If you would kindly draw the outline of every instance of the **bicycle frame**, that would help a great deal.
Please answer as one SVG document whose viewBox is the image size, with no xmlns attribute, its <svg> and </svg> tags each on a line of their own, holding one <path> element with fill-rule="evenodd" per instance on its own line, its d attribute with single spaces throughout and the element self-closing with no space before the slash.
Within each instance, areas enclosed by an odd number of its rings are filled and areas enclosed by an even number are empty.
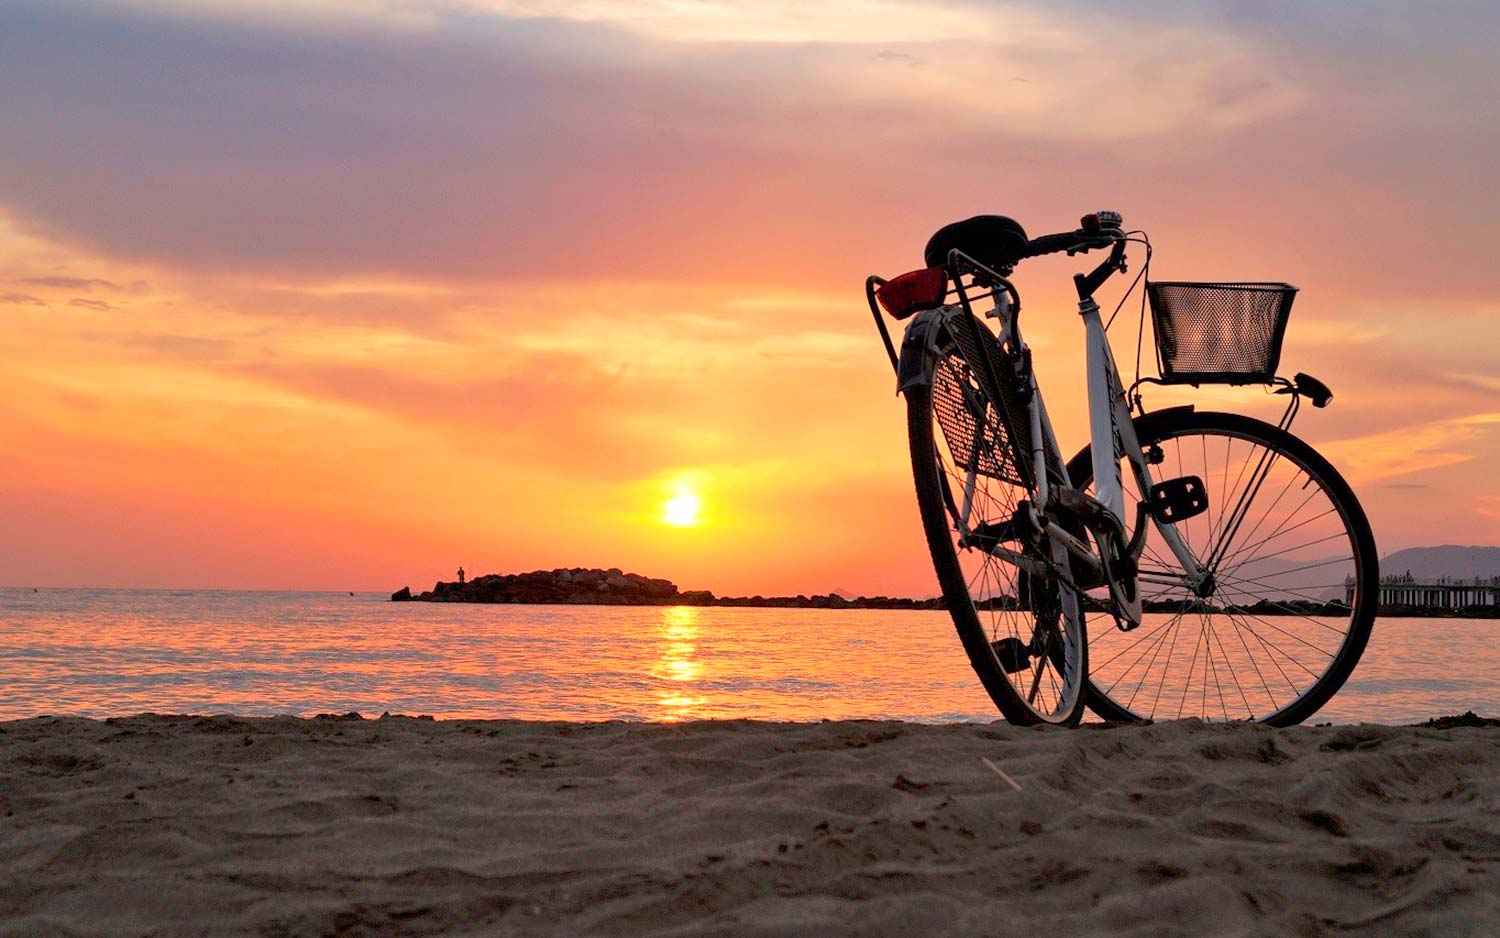
<svg viewBox="0 0 1500 938">
<path fill-rule="evenodd" d="M 1107 261 L 1089 275 L 1078 274 L 1079 310 L 1084 326 L 1094 492 L 1092 498 L 1063 482 L 1055 485 L 1049 476 L 1067 480 L 1059 444 L 1019 328 L 1019 293 L 1006 277 L 957 250 L 950 252 L 947 268 L 959 302 L 920 313 L 908 327 L 898 358 L 872 299 L 878 277 L 866 284 L 875 316 L 898 374 L 898 393 L 928 379 L 927 356 L 940 354 L 936 344 L 944 329 L 936 327 L 954 316 L 996 318 L 1000 325 L 998 337 L 981 326 L 978 331 L 999 345 L 1029 389 L 1024 414 L 1007 414 L 1010 421 L 1026 420 L 1031 444 L 1030 523 L 1039 531 L 1045 531 L 1054 547 L 1052 566 L 1064 565 L 1070 554 L 1107 583 L 1116 577 L 1103 556 L 1103 545 L 1093 547 L 1053 520 L 1053 515 L 1082 507 L 1094 509 L 1116 533 L 1122 550 L 1138 561 L 1145 537 L 1127 538 L 1126 500 L 1119 460 L 1128 460 L 1139 493 L 1136 526 L 1150 519 L 1182 567 L 1183 574 L 1138 573 L 1149 581 L 1184 582 L 1196 590 L 1207 575 L 1173 525 L 1160 522 L 1144 508 L 1154 481 L 1150 463 L 1137 438 L 1125 388 L 1121 382 L 1099 309 L 1091 294 L 1121 261 L 1123 242 Z M 970 466 L 956 523 L 961 542 L 975 536 L 968 526 L 977 467 Z M 1046 573 L 1044 562 L 996 544 L 985 549 L 1028 572 Z M 994 308 L 977 313 L 969 296 L 979 280 L 994 302 Z M 1130 609 L 1122 610 L 1132 627 L 1140 621 L 1139 598 Z"/>
</svg>

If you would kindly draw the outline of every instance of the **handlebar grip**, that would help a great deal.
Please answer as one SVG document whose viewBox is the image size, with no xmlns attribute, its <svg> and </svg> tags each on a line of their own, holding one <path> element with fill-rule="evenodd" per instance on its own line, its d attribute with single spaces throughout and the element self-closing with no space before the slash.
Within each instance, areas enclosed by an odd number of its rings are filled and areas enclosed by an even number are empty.
<svg viewBox="0 0 1500 938">
<path fill-rule="evenodd" d="M 1024 257 L 1032 257 L 1069 250 L 1084 244 L 1090 239 L 1081 231 L 1070 232 L 1046 235 L 1029 240 Z"/>
</svg>

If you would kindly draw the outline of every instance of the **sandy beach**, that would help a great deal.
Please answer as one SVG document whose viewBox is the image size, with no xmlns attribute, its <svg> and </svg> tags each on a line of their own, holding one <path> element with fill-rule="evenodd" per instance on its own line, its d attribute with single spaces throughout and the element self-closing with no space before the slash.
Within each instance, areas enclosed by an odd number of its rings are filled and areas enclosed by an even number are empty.
<svg viewBox="0 0 1500 938">
<path fill-rule="evenodd" d="M 6 935 L 1014 935 L 1496 935 L 1500 919 L 1500 727 L 1275 729 L 1184 723 L 1057 732 L 971 724 L 936 726 L 884 722 L 583 724 L 418 719 L 149 717 L 97 720 L 46 718 L 0 724 L 0 929 Z"/>
</svg>

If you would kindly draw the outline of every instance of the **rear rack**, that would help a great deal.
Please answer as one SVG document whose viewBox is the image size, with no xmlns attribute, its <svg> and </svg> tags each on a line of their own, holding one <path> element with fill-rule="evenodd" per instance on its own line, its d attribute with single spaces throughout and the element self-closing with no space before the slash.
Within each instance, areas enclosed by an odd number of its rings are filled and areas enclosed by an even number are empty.
<svg viewBox="0 0 1500 938">
<path fill-rule="evenodd" d="M 1014 352 L 1020 348 L 1018 321 L 1021 306 L 1019 292 L 1005 276 L 958 250 L 950 250 L 945 268 L 948 275 L 948 287 L 941 306 L 959 305 L 973 317 L 990 316 L 992 311 L 1001 307 L 1001 295 L 1005 294 L 1010 315 L 1009 322 L 1002 321 L 1001 343 L 1009 341 Z M 894 371 L 899 368 L 899 356 L 882 313 L 875 293 L 889 281 L 872 274 L 867 278 L 865 287 L 868 305 Z M 982 305 L 987 298 L 993 305 L 981 314 L 975 311 L 976 304 Z"/>
</svg>

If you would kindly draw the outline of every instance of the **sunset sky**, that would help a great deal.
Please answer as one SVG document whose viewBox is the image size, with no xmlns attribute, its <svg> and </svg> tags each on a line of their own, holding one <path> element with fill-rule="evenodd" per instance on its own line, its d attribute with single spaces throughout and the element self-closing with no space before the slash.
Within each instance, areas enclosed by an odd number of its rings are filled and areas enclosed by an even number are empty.
<svg viewBox="0 0 1500 938">
<path fill-rule="evenodd" d="M 426 588 L 462 563 L 470 573 L 611 565 L 723 593 L 935 593 L 911 485 L 902 406 L 863 301 L 863 277 L 911 270 L 935 227 L 978 212 L 1008 213 L 1037 234 L 1074 227 L 1080 213 L 1110 207 L 1152 234 L 1158 279 L 1273 279 L 1299 284 L 1282 370 L 1314 373 L 1337 394 L 1328 410 L 1305 409 L 1295 429 L 1342 467 L 1369 510 L 1381 551 L 1438 543 L 1500 544 L 1500 197 L 1495 154 L 1500 146 L 1500 8 L 1486 3 L 946 3 L 639 0 L 223 0 L 96 3 L 10 0 L 0 15 L 0 585 L 370 589 Z M 1026 262 L 1017 272 L 1041 379 L 1068 453 L 1084 443 L 1081 329 L 1069 297 L 1073 259 Z M 1282 400 L 1254 389 L 1147 396 L 1275 416 Z M 1123 370 L 1132 370 L 1135 306 L 1114 332 Z"/>
</svg>

